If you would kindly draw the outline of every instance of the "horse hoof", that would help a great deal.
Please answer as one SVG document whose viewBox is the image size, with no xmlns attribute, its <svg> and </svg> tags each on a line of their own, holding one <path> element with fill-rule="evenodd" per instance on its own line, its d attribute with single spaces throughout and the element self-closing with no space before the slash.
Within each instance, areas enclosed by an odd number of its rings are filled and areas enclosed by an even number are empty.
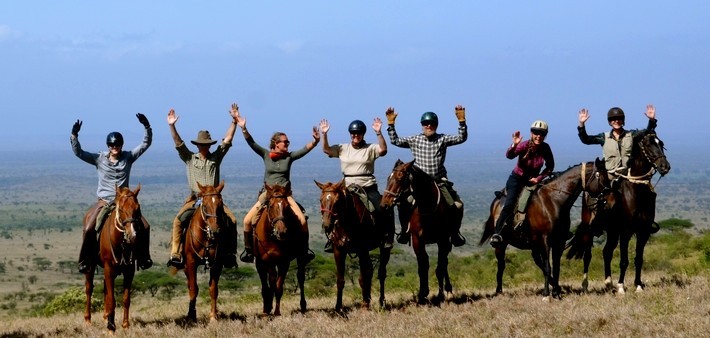
<svg viewBox="0 0 710 338">
<path fill-rule="evenodd" d="M 625 293 L 624 285 L 622 283 L 618 283 L 620 284 L 617 284 L 617 290 L 618 294 L 622 295 L 626 294 Z"/>
<path fill-rule="evenodd" d="M 549 303 L 550 301 L 550 297 L 548 296 L 544 296 L 542 299 L 543 302 Z"/>
<path fill-rule="evenodd" d="M 640 293 L 644 291 L 643 287 L 640 285 L 639 284 L 636 288 L 635 292 L 638 293 Z"/>
<path fill-rule="evenodd" d="M 608 276 L 604 281 L 604 283 L 607 288 L 611 288 L 612 286 L 612 281 L 610 276 Z"/>
</svg>

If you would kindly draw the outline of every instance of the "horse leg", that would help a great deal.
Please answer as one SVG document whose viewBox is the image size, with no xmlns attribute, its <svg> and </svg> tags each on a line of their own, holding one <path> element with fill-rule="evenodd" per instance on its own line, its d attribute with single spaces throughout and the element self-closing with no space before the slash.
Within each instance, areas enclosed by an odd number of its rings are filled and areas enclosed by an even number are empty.
<svg viewBox="0 0 710 338">
<path fill-rule="evenodd" d="M 360 249 L 358 255 L 359 259 L 360 271 L 359 283 L 362 291 L 363 304 L 362 305 L 363 308 L 370 308 L 371 298 L 372 278 L 374 273 L 374 269 L 370 257 L 369 252 L 365 249 Z"/>
<path fill-rule="evenodd" d="M 417 259 L 418 267 L 418 274 L 420 282 L 419 292 L 417 298 L 418 304 L 425 304 L 429 293 L 428 282 L 429 261 L 429 257 L 426 251 L 425 244 L 418 237 L 413 234 L 412 237 L 412 246 L 414 250 Z"/>
<path fill-rule="evenodd" d="M 305 296 L 305 290 L 304 286 L 305 284 L 306 266 L 308 262 L 306 261 L 306 257 L 302 256 L 297 259 L 297 280 L 300 292 L 300 300 L 299 304 L 301 313 L 306 313 L 307 304 Z M 288 263 L 285 268 L 288 269 Z M 286 274 L 284 272 L 284 279 Z"/>
<path fill-rule="evenodd" d="M 564 241 L 563 243 L 552 246 L 552 294 L 553 298 L 561 299 L 561 288 L 559 282 L 561 259 L 563 253 L 564 247 Z"/>
<path fill-rule="evenodd" d="M 84 315 L 84 319 L 86 324 L 91 324 L 91 300 L 93 292 L 94 286 L 94 280 L 95 266 L 89 268 L 89 271 L 85 275 L 85 286 L 86 302 Z"/>
<path fill-rule="evenodd" d="M 610 288 L 612 286 L 611 267 L 611 263 L 613 256 L 614 251 L 617 245 L 619 240 L 619 236 L 618 232 L 614 231 L 607 231 L 607 238 L 606 243 L 603 249 L 603 255 L 605 276 L 605 280 L 604 282 L 607 288 Z"/>
<path fill-rule="evenodd" d="M 636 238 L 636 252 L 634 261 L 635 263 L 635 280 L 636 292 L 644 291 L 643 290 L 645 286 L 641 279 L 641 276 L 644 259 L 644 252 L 645 246 L 649 238 L 650 234 L 646 232 L 637 233 Z"/>
<path fill-rule="evenodd" d="M 436 274 L 438 280 L 438 284 L 439 290 L 437 295 L 438 299 L 443 301 L 445 299 L 445 295 L 444 290 L 450 296 L 452 292 L 452 287 L 449 276 L 448 271 L 448 254 L 451 250 L 451 246 L 450 242 L 446 241 L 445 243 L 440 243 L 438 252 Z"/>
<path fill-rule="evenodd" d="M 217 264 L 210 269 L 209 292 L 210 292 L 211 302 L 210 321 L 214 322 L 218 320 L 218 315 L 217 302 L 219 293 L 218 288 L 219 279 L 222 271 L 222 264 Z"/>
<path fill-rule="evenodd" d="M 129 266 L 125 266 L 123 275 L 124 277 L 123 286 L 123 315 L 122 328 L 126 329 L 130 327 L 130 323 L 129 312 L 131 304 L 131 300 L 132 284 L 135 274 L 134 265 Z"/>
<path fill-rule="evenodd" d="M 390 259 L 391 249 L 380 248 L 380 258 L 378 272 L 378 277 L 380 284 L 380 292 L 379 303 L 380 307 L 385 307 L 385 283 L 387 272 L 387 265 Z"/>
<path fill-rule="evenodd" d="M 505 260 L 505 255 L 506 247 L 500 247 L 495 249 L 495 254 L 497 261 L 497 265 L 496 284 L 497 282 L 496 290 L 496 294 L 501 294 L 503 291 L 502 287 L 503 283 L 503 276 L 506 265 Z"/>
<path fill-rule="evenodd" d="M 622 234 L 620 241 L 620 265 L 619 280 L 617 286 L 618 293 L 623 295 L 625 293 L 624 286 L 625 273 L 628 267 L 629 263 L 628 252 L 628 248 L 631 234 Z"/>
<path fill-rule="evenodd" d="M 188 293 L 189 299 L 189 304 L 188 308 L 187 319 L 193 322 L 197 322 L 196 311 L 196 298 L 199 292 L 199 288 L 197 282 L 197 262 L 193 259 L 187 258 L 185 268 L 185 274 L 187 278 Z"/>
<path fill-rule="evenodd" d="M 341 247 L 337 246 L 334 249 L 334 259 L 336 267 L 336 277 L 337 295 L 335 309 L 338 312 L 342 310 L 343 303 L 342 298 L 345 281 L 344 277 L 345 269 L 346 254 Z"/>
<path fill-rule="evenodd" d="M 283 289 L 285 280 L 289 265 L 288 262 L 278 264 L 277 273 L 273 275 L 275 284 L 274 293 L 275 302 L 274 315 L 279 316 L 281 315 L 280 308 L 280 303 L 283 293 Z M 298 268 L 300 271 L 301 265 L 299 258 L 298 263 L 299 267 Z"/>
<path fill-rule="evenodd" d="M 589 240 L 589 244 L 584 248 L 583 261 L 583 270 L 584 274 L 582 283 L 582 287 L 584 292 L 588 292 L 588 284 L 589 286 L 588 277 L 589 268 L 592 257 L 592 248 L 593 242 Z"/>
<path fill-rule="evenodd" d="M 115 332 L 116 328 L 115 323 L 115 302 L 114 289 L 115 275 L 113 271 L 114 268 L 107 265 L 104 266 L 104 306 L 105 310 L 104 312 L 104 316 L 107 321 L 107 329 L 112 332 Z"/>
<path fill-rule="evenodd" d="M 266 315 L 270 314 L 272 310 L 273 295 L 271 279 L 271 276 L 275 274 L 275 272 L 272 268 L 265 266 L 266 263 L 257 260 L 256 265 L 262 287 L 261 292 L 263 303 L 263 314 Z"/>
</svg>

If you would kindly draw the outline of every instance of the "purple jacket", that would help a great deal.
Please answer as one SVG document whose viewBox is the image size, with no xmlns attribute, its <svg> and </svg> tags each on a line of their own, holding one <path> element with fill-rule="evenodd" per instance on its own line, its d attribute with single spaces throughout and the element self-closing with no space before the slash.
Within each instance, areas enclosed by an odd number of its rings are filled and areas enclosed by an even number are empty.
<svg viewBox="0 0 710 338">
<path fill-rule="evenodd" d="M 520 176 L 527 180 L 534 177 L 537 177 L 538 182 L 550 174 L 554 169 L 554 158 L 550 147 L 547 143 L 543 142 L 534 149 L 529 149 L 530 139 L 519 143 L 516 147 L 510 146 L 506 152 L 506 158 L 511 159 L 518 157 L 517 163 L 512 173 Z M 545 169 L 541 172 L 543 164 L 545 165 Z"/>
</svg>

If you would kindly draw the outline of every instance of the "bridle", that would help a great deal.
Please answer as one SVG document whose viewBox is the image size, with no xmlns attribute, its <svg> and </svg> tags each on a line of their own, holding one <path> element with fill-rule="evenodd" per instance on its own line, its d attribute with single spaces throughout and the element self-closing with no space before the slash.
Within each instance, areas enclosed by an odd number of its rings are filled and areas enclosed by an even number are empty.
<svg viewBox="0 0 710 338">
<path fill-rule="evenodd" d="M 391 185 L 389 183 L 383 192 L 383 197 L 388 195 L 392 195 L 395 202 L 397 202 L 403 192 L 408 191 L 404 187 L 408 186 L 411 179 L 410 174 L 407 169 L 403 169 L 401 168 L 407 164 L 403 164 L 394 168 L 393 171 L 388 178 L 388 183 L 395 175 L 395 173 L 399 173 L 402 177 L 399 183 L 398 187 L 398 191 L 394 191 L 386 189 Z"/>
</svg>

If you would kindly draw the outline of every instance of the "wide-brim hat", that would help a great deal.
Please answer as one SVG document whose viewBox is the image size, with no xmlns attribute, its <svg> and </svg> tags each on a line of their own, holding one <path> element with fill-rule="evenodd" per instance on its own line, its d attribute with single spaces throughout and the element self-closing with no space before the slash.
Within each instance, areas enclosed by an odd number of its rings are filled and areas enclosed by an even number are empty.
<svg viewBox="0 0 710 338">
<path fill-rule="evenodd" d="M 218 142 L 216 140 L 212 140 L 209 131 L 205 130 L 199 130 L 198 134 L 196 139 L 191 141 L 193 144 L 198 145 L 212 145 Z"/>
</svg>

